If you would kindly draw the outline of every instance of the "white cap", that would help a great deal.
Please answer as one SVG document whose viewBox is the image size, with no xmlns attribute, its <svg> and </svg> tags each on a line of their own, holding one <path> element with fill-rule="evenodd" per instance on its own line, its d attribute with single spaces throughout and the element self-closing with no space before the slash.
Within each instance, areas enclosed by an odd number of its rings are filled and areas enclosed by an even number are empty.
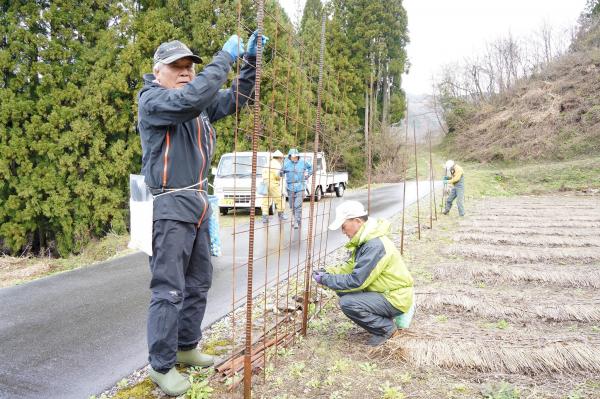
<svg viewBox="0 0 600 399">
<path fill-rule="evenodd" d="M 334 221 L 330 224 L 329 229 L 331 230 L 335 230 L 339 229 L 346 220 L 366 216 L 368 213 L 360 202 L 351 200 L 348 200 L 336 207 L 336 217 Z"/>
<path fill-rule="evenodd" d="M 445 163 L 445 168 L 448 169 L 453 168 L 455 164 L 453 160 L 447 160 L 446 165 Z"/>
<path fill-rule="evenodd" d="M 272 158 L 284 158 L 284 154 L 281 151 L 277 150 L 272 154 Z"/>
</svg>

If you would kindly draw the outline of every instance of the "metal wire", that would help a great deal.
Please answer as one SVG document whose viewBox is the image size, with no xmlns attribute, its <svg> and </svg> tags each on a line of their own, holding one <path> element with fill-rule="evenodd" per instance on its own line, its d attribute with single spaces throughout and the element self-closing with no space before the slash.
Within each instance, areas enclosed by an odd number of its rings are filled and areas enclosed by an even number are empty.
<svg viewBox="0 0 600 399">
<path fill-rule="evenodd" d="M 416 123 L 417 122 L 413 121 L 413 133 L 414 143 L 415 165 L 415 169 L 416 191 L 417 215 L 417 224 L 418 238 L 420 241 L 421 237 L 420 214 L 420 210 L 419 187 L 418 164 L 417 151 L 416 128 Z"/>
<path fill-rule="evenodd" d="M 236 118 L 234 127 L 233 164 L 234 174 L 242 168 L 251 168 L 250 189 L 242 189 L 238 184 L 237 177 L 233 179 L 232 229 L 233 253 L 231 265 L 233 280 L 232 284 L 231 347 L 230 358 L 217 368 L 230 378 L 241 372 L 243 377 L 232 385 L 232 396 L 238 382 L 242 380 L 244 398 L 251 398 L 252 374 L 263 368 L 269 359 L 268 349 L 294 344 L 298 333 L 307 334 L 310 319 L 315 315 L 311 311 L 313 299 L 318 302 L 318 311 L 324 304 L 322 292 L 311 281 L 311 270 L 319 265 L 325 265 L 327 256 L 344 245 L 332 246 L 328 243 L 332 201 L 322 202 L 316 201 L 317 190 L 330 191 L 333 187 L 328 175 L 319 175 L 318 163 L 323 144 L 328 134 L 332 136 L 345 125 L 344 108 L 349 90 L 340 79 L 339 71 L 334 72 L 325 63 L 325 55 L 327 18 L 322 15 L 318 61 L 314 50 L 301 40 L 297 34 L 282 21 L 278 6 L 273 13 L 265 10 L 264 0 L 257 0 L 256 5 L 257 54 L 255 66 L 240 60 L 237 64 L 237 76 L 242 68 L 255 68 L 256 78 L 253 96 L 236 92 Z M 257 197 L 257 174 L 264 172 L 270 177 L 273 171 L 270 157 L 266 166 L 258 162 L 258 150 L 270 153 L 285 146 L 298 148 L 301 152 L 312 153 L 313 174 L 310 183 L 310 203 L 305 207 L 300 223 L 309 230 L 293 230 L 293 217 L 286 223 L 256 225 L 257 206 L 266 205 L 270 208 L 275 197 L 271 190 L 263 197 Z M 249 193 L 249 223 L 239 217 L 242 208 L 235 195 L 239 192 Z M 245 333 L 240 342 L 236 339 L 236 311 L 244 308 L 245 314 Z M 243 21 L 240 2 L 238 4 L 238 35 L 253 32 L 254 21 Z M 245 295 L 237 297 L 236 276 L 245 271 L 247 282 Z M 370 141 L 367 137 L 366 144 L 368 191 L 370 206 L 371 160 Z M 251 104 L 252 128 L 243 115 L 240 101 Z M 268 50 L 263 48 L 262 37 L 265 26 L 271 27 L 269 32 L 265 32 L 270 38 Z M 251 162 L 238 158 L 239 150 L 252 150 Z M 241 260 L 235 254 L 246 245 L 245 239 L 248 245 L 247 259 Z M 329 92 L 332 85 L 337 88 L 335 97 Z M 268 304 L 272 304 L 274 317 L 270 317 Z M 279 310 L 282 305 L 286 312 L 282 316 Z M 286 135 L 278 135 L 283 126 Z M 375 121 L 370 117 L 369 125 Z"/>
<path fill-rule="evenodd" d="M 248 276 L 247 283 L 246 316 L 245 353 L 244 362 L 244 398 L 251 398 L 252 374 L 252 326 L 253 292 L 252 288 L 253 280 L 254 235 L 255 213 L 256 187 L 256 178 L 251 178 L 251 185 L 250 210 L 250 225 L 248 255 Z M 256 176 L 258 142 L 257 133 L 261 130 L 260 119 L 260 101 L 262 54 L 262 41 L 263 19 L 264 4 L 263 0 L 258 0 L 257 21 L 257 29 L 258 33 L 256 43 L 257 48 L 256 63 L 256 71 L 255 90 L 254 94 L 256 101 L 254 105 L 254 134 L 252 138 L 252 176 Z"/>
</svg>

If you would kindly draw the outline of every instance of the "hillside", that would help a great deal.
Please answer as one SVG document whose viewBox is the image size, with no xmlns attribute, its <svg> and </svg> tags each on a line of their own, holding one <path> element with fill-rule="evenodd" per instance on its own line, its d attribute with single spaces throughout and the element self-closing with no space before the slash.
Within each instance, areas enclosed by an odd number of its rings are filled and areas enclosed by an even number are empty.
<svg viewBox="0 0 600 399">
<path fill-rule="evenodd" d="M 494 97 L 491 101 L 465 108 L 462 128 L 449 134 L 446 141 L 447 148 L 457 158 L 474 161 L 562 160 L 594 155 L 600 151 L 600 24 L 596 24 L 575 40 L 569 53 L 546 66 L 541 72 L 520 81 L 506 95 Z"/>
</svg>

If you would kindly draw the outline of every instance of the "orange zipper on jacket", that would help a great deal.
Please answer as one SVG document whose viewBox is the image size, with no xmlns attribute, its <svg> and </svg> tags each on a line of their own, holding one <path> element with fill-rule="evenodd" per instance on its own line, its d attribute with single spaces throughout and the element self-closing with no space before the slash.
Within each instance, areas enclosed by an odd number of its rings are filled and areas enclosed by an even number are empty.
<svg viewBox="0 0 600 399">
<path fill-rule="evenodd" d="M 197 119 L 197 137 L 198 147 L 203 158 L 201 170 L 200 169 L 199 183 L 198 192 L 199 190 L 200 197 L 204 203 L 203 211 L 200 218 L 198 222 L 198 227 L 200 227 L 207 210 L 207 205 L 206 201 L 201 193 L 203 184 L 202 185 L 203 178 L 203 174 L 206 164 L 206 158 L 204 153 L 202 149 L 202 144 L 201 133 L 202 131 L 200 121 L 198 116 Z"/>
<path fill-rule="evenodd" d="M 166 187 L 167 181 L 168 159 L 168 154 L 170 146 L 170 133 L 167 129 L 166 142 L 166 147 L 164 157 L 163 177 L 162 181 L 162 185 L 163 189 Z"/>
</svg>

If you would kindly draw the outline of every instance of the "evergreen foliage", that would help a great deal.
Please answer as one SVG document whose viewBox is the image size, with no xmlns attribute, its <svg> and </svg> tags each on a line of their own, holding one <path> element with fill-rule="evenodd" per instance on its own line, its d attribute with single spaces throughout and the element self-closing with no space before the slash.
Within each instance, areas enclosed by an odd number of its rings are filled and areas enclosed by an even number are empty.
<svg viewBox="0 0 600 399">
<path fill-rule="evenodd" d="M 208 63 L 230 34 L 237 33 L 246 40 L 255 28 L 255 3 L 249 0 L 127 0 L 116 2 L 105 0 L 63 0 L 59 2 L 38 1 L 0 2 L 0 177 L 0 246 L 6 254 L 30 253 L 63 256 L 79 251 L 91 239 L 111 232 L 126 232 L 128 216 L 128 174 L 139 173 L 141 165 L 140 139 L 135 130 L 137 114 L 137 93 L 142 85 L 142 74 L 151 72 L 153 52 L 162 41 L 180 39 Z M 400 88 L 400 77 L 405 65 L 406 17 L 401 1 L 367 0 L 334 1 L 324 10 L 319 0 L 309 0 L 298 33 L 275 0 L 266 0 L 266 15 L 276 16 L 281 25 L 266 17 L 264 33 L 272 39 L 264 54 L 261 94 L 263 127 L 260 149 L 286 150 L 293 146 L 311 151 L 314 138 L 321 14 L 327 12 L 327 45 L 322 110 L 323 134 L 320 147 L 327 152 L 333 165 L 348 169 L 354 182 L 364 178 L 361 119 L 364 108 L 364 93 L 372 70 L 376 74 L 380 94 L 386 77 L 393 80 L 389 113 L 393 121 L 402 117 L 404 98 Z M 216 123 L 218 137 L 215 159 L 225 152 L 249 149 L 253 114 L 246 108 L 238 118 L 226 118 Z M 238 32 L 238 4 L 241 11 L 242 31 Z M 380 95 L 380 109 L 385 96 Z"/>
</svg>

